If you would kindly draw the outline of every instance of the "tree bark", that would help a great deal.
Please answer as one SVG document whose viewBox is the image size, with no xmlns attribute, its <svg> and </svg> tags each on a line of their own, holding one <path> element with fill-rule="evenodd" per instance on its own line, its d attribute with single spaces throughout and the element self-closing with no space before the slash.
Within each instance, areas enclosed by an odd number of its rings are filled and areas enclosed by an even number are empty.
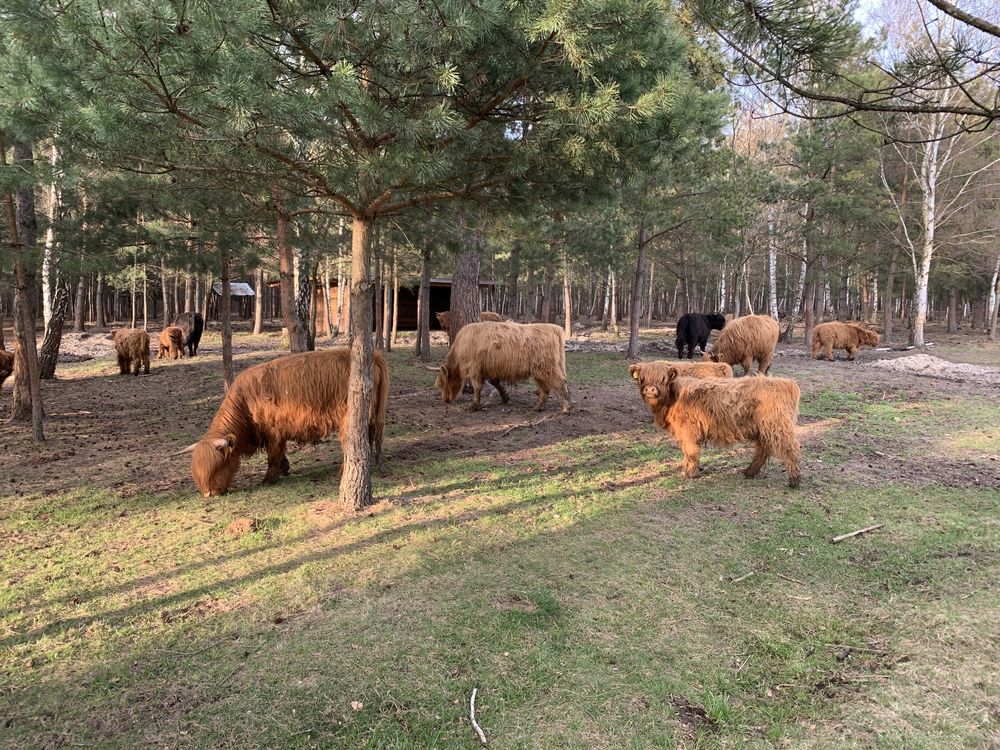
<svg viewBox="0 0 1000 750">
<path fill-rule="evenodd" d="M 82 273 L 78 278 L 76 290 L 74 312 L 74 322 L 73 331 L 78 333 L 85 331 L 85 278 Z"/>
<path fill-rule="evenodd" d="M 375 349 L 384 350 L 384 344 L 385 340 L 383 336 L 384 328 L 384 290 L 385 281 L 384 262 L 380 232 L 376 228 L 373 243 L 375 276 L 374 283 L 374 315 Z"/>
<path fill-rule="evenodd" d="M 399 289 L 398 260 L 396 251 L 394 247 L 393 255 L 392 270 L 393 297 L 392 298 L 392 320 L 390 340 L 389 346 L 394 346 L 397 342 L 399 302 Z"/>
<path fill-rule="evenodd" d="M 998 314 L 998 310 L 1000 310 L 1000 255 L 998 255 L 991 280 L 990 286 L 990 290 L 987 301 L 987 315 L 988 337 L 991 342 L 996 340 L 996 334 Z"/>
<path fill-rule="evenodd" d="M 7 204 L 10 238 L 14 256 L 15 281 L 17 292 L 16 307 L 14 400 L 11 421 L 26 421 L 30 413 L 34 442 L 44 442 L 43 418 L 44 413 L 41 395 L 35 326 L 36 315 L 35 296 L 36 280 L 30 264 L 29 249 L 35 247 L 37 227 L 33 188 L 16 188 L 16 199 L 8 191 Z M 33 155 L 30 146 L 16 141 L 13 145 L 13 159 L 25 173 L 33 173 Z M 6 167 L 6 146 L 0 132 L 0 162 Z"/>
<path fill-rule="evenodd" d="M 610 298 L 610 324 L 613 335 L 617 338 L 620 334 L 618 319 L 617 288 L 617 274 L 612 271 L 610 274 L 610 283 L 611 287 Z"/>
<path fill-rule="evenodd" d="M 568 265 L 568 260 L 564 253 L 563 258 L 563 291 L 564 313 L 564 330 L 566 338 L 572 337 L 572 307 L 571 290 Z"/>
<path fill-rule="evenodd" d="M 630 333 L 628 349 L 626 355 L 626 359 L 638 359 L 639 353 L 639 325 L 642 312 L 642 300 L 644 285 L 644 271 L 647 240 L 647 231 L 643 219 L 641 219 L 638 237 L 638 254 L 633 284 L 630 317 Z"/>
<path fill-rule="evenodd" d="M 552 278 L 552 271 L 551 267 L 545 267 L 543 277 L 541 307 L 539 318 L 540 322 L 548 323 L 551 322 L 551 308 L 553 283 Z"/>
<path fill-rule="evenodd" d="M 415 354 L 423 360 L 427 360 L 430 355 L 430 340 L 429 336 L 430 314 L 429 308 L 430 300 L 430 270 L 431 250 L 430 246 L 425 246 L 422 254 L 421 267 L 421 278 L 418 296 L 418 327 L 415 345 Z"/>
<path fill-rule="evenodd" d="M 373 359 L 372 333 L 373 291 L 369 274 L 375 221 L 367 217 L 355 216 L 352 230 L 351 317 L 350 371 L 348 384 L 347 427 L 343 442 L 344 454 L 338 502 L 347 510 L 359 510 L 371 504 L 373 500 L 371 475 L 372 457 L 369 435 L 369 416 L 373 385 L 372 365 Z"/>
<path fill-rule="evenodd" d="M 333 317 L 331 287 L 331 279 L 329 267 L 329 258 L 324 256 L 323 265 L 323 293 L 325 313 L 326 330 L 328 338 L 332 338 L 336 335 L 334 330 Z"/>
<path fill-rule="evenodd" d="M 652 328 L 652 321 L 654 302 L 654 287 L 655 261 L 651 259 L 649 266 L 648 294 L 647 298 L 646 321 L 647 328 Z"/>
<path fill-rule="evenodd" d="M 611 286 L 612 274 L 611 267 L 609 266 L 605 285 L 604 296 L 604 300 L 602 309 L 601 328 L 602 331 L 608 331 L 611 293 Z"/>
<path fill-rule="evenodd" d="M 466 214 L 460 214 L 458 223 L 459 241 L 462 248 L 456 257 L 452 282 L 450 308 L 451 312 L 451 321 L 448 333 L 450 344 L 464 325 L 480 321 L 481 308 L 479 290 L 480 255 L 481 235 L 478 229 L 469 226 Z"/>
<path fill-rule="evenodd" d="M 171 308 L 171 301 L 167 269 L 165 259 L 161 257 L 161 286 L 163 302 L 162 321 L 163 328 L 168 327 L 174 318 Z"/>
<path fill-rule="evenodd" d="M 218 244 L 219 251 L 221 290 L 219 305 L 219 313 L 221 328 L 224 388 L 227 392 L 234 380 L 233 368 L 232 332 L 231 321 L 230 252 L 228 243 L 229 239 L 221 238 Z"/>
<path fill-rule="evenodd" d="M 95 295 L 95 326 L 98 331 L 106 329 L 106 325 L 104 305 L 104 283 L 103 272 L 98 271 Z"/>
<path fill-rule="evenodd" d="M 952 285 L 949 289 L 947 315 L 947 333 L 955 333 L 958 329 L 958 290 L 956 286 Z"/>
<path fill-rule="evenodd" d="M 297 310 L 296 299 L 294 251 L 288 240 L 288 216 L 283 204 L 283 197 L 280 189 L 276 185 L 272 189 L 276 226 L 276 241 L 279 259 L 279 279 L 281 299 L 281 310 L 283 322 L 288 333 L 290 350 L 293 353 L 309 351 L 308 332 L 307 326 Z"/>
<path fill-rule="evenodd" d="M 505 312 L 511 319 L 516 321 L 518 317 L 518 279 L 520 270 L 519 265 L 521 246 L 521 242 L 515 242 L 510 257 L 507 290 L 507 298 L 505 308 Z"/>
<path fill-rule="evenodd" d="M 255 287 L 254 314 L 253 335 L 259 335 L 262 333 L 265 289 L 264 270 L 261 266 L 255 270 Z"/>
<path fill-rule="evenodd" d="M 805 343 L 807 348 L 811 347 L 812 343 L 813 331 L 815 324 L 815 313 L 816 291 L 817 283 L 814 279 L 808 282 L 805 298 L 804 313 L 804 335 Z"/>
<path fill-rule="evenodd" d="M 61 287 L 61 282 L 59 276 L 59 259 L 55 248 L 54 231 L 54 224 L 58 216 L 60 197 L 58 186 L 55 177 L 59 154 L 57 146 L 53 143 L 51 151 L 51 164 L 53 172 L 53 178 L 49 185 L 47 220 L 41 274 L 42 278 L 43 328 L 47 331 L 53 312 L 53 305 L 54 299 L 52 289 Z"/>
<path fill-rule="evenodd" d="M 64 323 L 69 301 L 69 294 L 64 286 L 60 285 L 56 290 L 50 320 L 45 330 L 45 334 L 39 357 L 39 379 L 50 379 L 54 377 L 63 330 Z"/>
</svg>

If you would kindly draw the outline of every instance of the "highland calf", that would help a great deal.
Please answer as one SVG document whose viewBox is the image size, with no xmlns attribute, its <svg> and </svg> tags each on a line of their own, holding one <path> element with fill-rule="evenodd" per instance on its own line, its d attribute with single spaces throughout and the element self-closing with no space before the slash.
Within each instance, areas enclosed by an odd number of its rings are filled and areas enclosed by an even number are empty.
<svg viewBox="0 0 1000 750">
<path fill-rule="evenodd" d="M 161 331 L 159 337 L 158 346 L 157 359 L 168 357 L 171 359 L 178 359 L 183 357 L 184 353 L 184 335 L 182 329 L 176 326 L 170 326 Z"/>
<path fill-rule="evenodd" d="M 695 346 L 699 347 L 703 355 L 709 338 L 711 330 L 722 330 L 726 323 L 725 317 L 719 313 L 708 314 L 686 313 L 678 319 L 676 327 L 676 345 L 679 359 L 684 358 L 684 349 L 687 348 L 687 359 L 693 358 Z"/>
<path fill-rule="evenodd" d="M 699 379 L 679 377 L 676 367 L 638 372 L 638 385 L 643 399 L 649 406 L 656 423 L 675 438 L 684 456 L 684 476 L 691 478 L 698 475 L 701 446 L 707 443 L 724 446 L 739 442 L 752 442 L 756 451 L 743 476 L 754 478 L 772 455 L 782 460 L 787 470 L 789 487 L 798 487 L 800 480 L 799 467 L 800 449 L 795 430 L 799 407 L 800 389 L 793 380 L 775 378 L 734 380 L 713 378 Z"/>
<path fill-rule="evenodd" d="M 183 334 L 184 340 L 184 345 L 188 350 L 189 356 L 193 357 L 196 356 L 198 348 L 204 327 L 204 321 L 202 315 L 196 312 L 186 312 L 177 316 L 177 317 L 172 325 L 180 328 Z"/>
<path fill-rule="evenodd" d="M 289 355 L 245 370 L 233 382 L 202 440 L 180 452 L 192 452 L 192 477 L 205 498 L 224 494 L 230 486 L 243 458 L 251 456 L 262 449 L 267 452 L 268 464 L 264 482 L 271 483 L 289 472 L 290 466 L 286 456 L 287 441 L 315 442 L 339 428 L 341 446 L 346 447 L 348 390 L 350 351 L 346 348 Z M 373 356 L 373 375 L 372 398 L 369 413 L 369 444 L 376 461 L 380 454 L 383 440 L 389 384 L 388 368 L 383 354 L 376 352 Z"/>
<path fill-rule="evenodd" d="M 117 356 L 117 360 L 120 370 L 120 374 L 128 374 L 131 368 L 135 377 L 139 375 L 140 367 L 144 367 L 144 371 L 148 376 L 150 369 L 150 339 L 147 333 L 141 329 L 126 328 L 115 331 L 112 336 Z"/>
<path fill-rule="evenodd" d="M 13 373 L 14 367 L 14 356 L 13 354 L 2 349 L 0 349 L 0 388 L 2 388 L 4 381 Z"/>
<path fill-rule="evenodd" d="M 567 386 L 563 328 L 552 324 L 520 324 L 509 322 L 480 322 L 467 325 L 459 331 L 437 376 L 436 384 L 444 401 L 450 403 L 459 395 L 465 382 L 470 382 L 473 392 L 472 410 L 480 409 L 480 394 L 484 382 L 489 382 L 499 393 L 504 404 L 510 401 L 504 385 L 534 378 L 537 386 L 538 400 L 534 408 L 537 412 L 543 410 L 550 391 L 558 392 L 562 400 L 562 414 L 569 414 L 572 406 Z"/>
<path fill-rule="evenodd" d="M 692 362 L 675 362 L 664 360 L 636 363 L 629 366 L 629 373 L 632 378 L 640 382 L 644 378 L 648 380 L 659 378 L 665 381 L 670 369 L 676 370 L 679 377 L 704 378 L 733 378 L 733 369 L 729 364 L 708 361 Z"/>
<path fill-rule="evenodd" d="M 437 312 L 436 317 L 442 330 L 446 332 L 450 330 L 451 322 L 451 311 Z M 480 322 L 503 322 L 504 318 L 500 315 L 494 312 L 488 311 L 481 311 L 480 316 Z"/>
<path fill-rule="evenodd" d="M 751 315 L 734 319 L 723 330 L 707 356 L 713 362 L 725 362 L 731 365 L 740 364 L 747 375 L 751 373 L 753 361 L 757 360 L 758 366 L 757 374 L 766 375 L 770 369 L 779 335 L 779 328 L 777 322 L 768 316 Z"/>
<path fill-rule="evenodd" d="M 843 349 L 847 351 L 848 360 L 854 360 L 857 352 L 862 346 L 876 347 L 880 340 L 879 333 L 856 322 L 834 322 L 819 323 L 813 330 L 812 351 L 812 357 L 816 359 L 820 349 L 824 349 L 827 359 L 833 361 L 833 349 Z"/>
</svg>

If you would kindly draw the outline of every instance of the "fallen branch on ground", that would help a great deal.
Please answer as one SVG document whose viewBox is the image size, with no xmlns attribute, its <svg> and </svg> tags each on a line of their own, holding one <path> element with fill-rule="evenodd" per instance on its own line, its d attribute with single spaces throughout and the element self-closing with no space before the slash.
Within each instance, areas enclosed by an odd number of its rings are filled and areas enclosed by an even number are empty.
<svg viewBox="0 0 1000 750">
<path fill-rule="evenodd" d="M 487 739 L 485 733 L 477 722 L 475 716 L 475 703 L 477 691 L 477 688 L 474 688 L 471 695 L 470 704 L 470 720 L 473 727 L 477 734 L 480 741 L 483 746 L 487 746 Z"/>
<path fill-rule="evenodd" d="M 735 584 L 740 582 L 755 575 L 755 571 L 751 571 L 746 574 L 737 578 L 731 580 L 731 583 Z"/>
<path fill-rule="evenodd" d="M 802 585 L 806 585 L 806 582 L 797 579 L 780 573 L 775 573 L 778 577 L 790 582 L 796 583 Z"/>
<path fill-rule="evenodd" d="M 870 526 L 837 536 L 833 537 L 831 540 L 832 543 L 838 543 L 844 540 L 851 538 L 882 528 L 885 524 L 884 523 L 881 523 Z"/>
<path fill-rule="evenodd" d="M 516 429 L 533 427 L 551 418 L 551 415 L 534 421 L 515 425 L 509 428 L 500 434 L 500 437 L 503 437 Z"/>
</svg>

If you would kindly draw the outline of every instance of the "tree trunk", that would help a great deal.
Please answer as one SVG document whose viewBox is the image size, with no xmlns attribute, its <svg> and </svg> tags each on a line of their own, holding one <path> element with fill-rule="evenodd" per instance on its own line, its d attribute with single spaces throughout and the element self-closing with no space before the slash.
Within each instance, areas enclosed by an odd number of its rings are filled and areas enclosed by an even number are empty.
<svg viewBox="0 0 1000 750">
<path fill-rule="evenodd" d="M 392 272 L 392 310 L 391 314 L 392 322 L 389 346 L 393 346 L 397 344 L 398 321 L 399 305 L 399 290 L 398 259 L 395 247 L 393 251 Z"/>
<path fill-rule="evenodd" d="M 161 257 L 161 285 L 163 302 L 162 321 L 163 328 L 168 327 L 172 321 L 174 317 L 171 313 L 170 294 L 167 269 L 165 259 Z"/>
<path fill-rule="evenodd" d="M 261 266 L 255 270 L 255 287 L 254 314 L 253 335 L 259 335 L 262 333 L 265 289 L 264 270 Z"/>
<path fill-rule="evenodd" d="M 814 279 L 808 282 L 805 296 L 804 313 L 804 336 L 806 347 L 810 348 L 812 344 L 813 331 L 815 324 L 815 308 L 817 283 Z"/>
<path fill-rule="evenodd" d="M 348 384 L 347 427 L 342 443 L 344 451 L 339 497 L 340 504 L 347 510 L 359 510 L 371 504 L 373 499 L 371 476 L 372 457 L 369 433 L 369 417 L 373 385 L 372 363 L 373 359 L 372 333 L 373 291 L 369 274 L 374 230 L 374 221 L 365 217 L 354 217 L 352 232 L 351 319 L 350 371 Z"/>
<path fill-rule="evenodd" d="M 996 340 L 996 333 L 998 314 L 998 309 L 1000 309 L 1000 280 L 1000 255 L 998 255 L 991 281 L 989 294 L 987 302 L 987 313 L 988 337 L 991 342 Z"/>
<path fill-rule="evenodd" d="M 384 351 L 384 339 L 383 335 L 384 327 L 384 261 L 382 254 L 381 238 L 379 230 L 375 230 L 373 242 L 375 278 L 374 283 L 374 315 L 375 349 Z"/>
<path fill-rule="evenodd" d="M 612 273 L 610 265 L 609 267 L 605 286 L 604 299 L 602 310 L 601 331 L 608 331 L 610 307 Z"/>
<path fill-rule="evenodd" d="M 628 349 L 626 355 L 626 359 L 638 359 L 639 353 L 639 325 L 642 312 L 642 294 L 644 287 L 644 271 L 647 236 L 647 230 L 641 218 L 638 239 L 638 254 L 633 284 L 630 317 L 630 333 Z"/>
<path fill-rule="evenodd" d="M 229 240 L 221 237 L 218 243 L 220 267 L 221 292 L 219 302 L 219 313 L 221 328 L 224 390 L 228 391 L 234 381 L 232 339 L 231 314 L 230 252 L 228 244 Z"/>
<path fill-rule="evenodd" d="M 430 299 L 430 270 L 431 250 L 430 246 L 425 246 L 422 254 L 421 269 L 421 278 L 418 299 L 418 326 L 415 345 L 415 354 L 423 360 L 427 360 L 430 355 L 430 341 L 429 337 L 430 313 L 429 309 Z"/>
<path fill-rule="evenodd" d="M 181 273 L 179 270 L 174 272 L 173 285 L 173 308 L 172 306 L 174 320 L 183 311 L 181 305 L 181 295 L 180 291 L 181 283 Z"/>
<path fill-rule="evenodd" d="M 955 333 L 958 329 L 958 290 L 956 286 L 952 285 L 949 289 L 948 297 L 947 320 L 947 333 Z"/>
<path fill-rule="evenodd" d="M 27 421 L 30 414 L 34 442 L 44 442 L 43 420 L 44 414 L 41 395 L 35 326 L 35 299 L 36 278 L 30 269 L 29 250 L 35 247 L 37 228 L 33 188 L 16 188 L 16 208 L 14 195 L 7 193 L 7 208 L 11 246 L 14 252 L 14 268 L 17 293 L 16 306 L 14 401 L 11 421 Z M 22 172 L 33 174 L 33 155 L 30 146 L 16 141 L 13 145 L 13 159 Z M 0 162 L 6 167 L 6 145 L 0 136 Z"/>
<path fill-rule="evenodd" d="M 505 308 L 505 312 L 511 319 L 516 321 L 518 318 L 518 289 L 519 263 L 521 248 L 521 242 L 515 242 L 510 256 L 507 292 L 507 298 Z"/>
<path fill-rule="evenodd" d="M 43 328 L 47 331 L 53 312 L 53 288 L 60 288 L 61 282 L 59 275 L 59 259 L 55 249 L 54 230 L 54 224 L 58 216 L 60 197 L 58 186 L 56 182 L 56 175 L 59 153 L 54 142 L 51 151 L 51 163 L 53 174 L 49 187 L 47 220 L 48 224 L 46 229 L 41 272 L 42 278 Z"/>
<path fill-rule="evenodd" d="M 451 317 L 449 332 L 449 343 L 453 342 L 456 335 L 465 325 L 479 321 L 481 309 L 479 292 L 480 252 L 481 236 L 479 230 L 468 226 L 466 215 L 460 214 L 458 223 L 459 239 L 461 249 L 455 260 L 450 303 Z"/>
<path fill-rule="evenodd" d="M 654 300 L 654 287 L 655 261 L 651 260 L 649 266 L 648 297 L 647 295 L 646 328 L 652 328 L 652 323 Z"/>
<path fill-rule="evenodd" d="M 82 273 L 78 278 L 75 299 L 73 332 L 83 332 L 85 329 L 85 306 L 84 302 L 85 298 L 85 278 Z"/>
<path fill-rule="evenodd" d="M 779 317 L 777 297 L 777 244 L 773 232 L 773 219 L 769 218 L 769 223 L 768 254 L 769 306 L 768 308 L 770 317 L 777 321 Z"/>
<path fill-rule="evenodd" d="M 148 289 L 148 281 L 146 264 L 143 264 L 142 271 L 142 283 L 143 305 L 143 329 L 144 331 L 148 330 L 148 304 L 149 300 Z"/>
<path fill-rule="evenodd" d="M 66 313 L 68 308 L 69 294 L 65 287 L 60 285 L 56 290 L 51 316 L 45 331 L 44 339 L 39 355 L 39 379 L 50 379 L 54 377 Z"/>
<path fill-rule="evenodd" d="M 104 283 L 103 272 L 99 271 L 97 275 L 97 280 L 95 294 L 95 326 L 98 331 L 106 329 L 106 324 L 104 306 Z"/>
<path fill-rule="evenodd" d="M 544 270 L 542 289 L 542 295 L 540 317 L 540 322 L 548 323 L 551 322 L 551 303 L 553 283 L 552 278 L 552 269 L 547 266 Z"/>
<path fill-rule="evenodd" d="M 329 258 L 324 256 L 323 267 L 323 293 L 325 312 L 326 331 L 329 338 L 333 338 L 336 335 L 334 331 L 332 302 L 331 287 L 331 279 L 329 267 Z"/>
<path fill-rule="evenodd" d="M 288 333 L 290 350 L 293 353 L 309 351 L 308 330 L 304 321 L 298 313 L 296 303 L 296 291 L 294 273 L 294 251 L 288 240 L 288 216 L 284 208 L 280 187 L 274 186 L 272 190 L 276 224 L 276 241 L 279 259 L 279 279 L 281 299 L 281 312 L 284 325 Z"/>
<path fill-rule="evenodd" d="M 193 311 L 194 307 L 196 278 L 191 274 L 186 274 L 185 290 L 184 295 L 184 312 Z M 191 246 L 194 242 L 189 240 L 189 253 L 193 253 Z"/>
<path fill-rule="evenodd" d="M 535 274 L 534 266 L 529 263 L 526 274 L 525 293 L 525 317 L 528 322 L 534 322 L 536 314 L 536 298 L 535 293 L 536 285 L 534 280 Z"/>
<path fill-rule="evenodd" d="M 572 311 L 571 290 L 568 265 L 568 261 L 564 253 L 563 260 L 563 290 L 564 312 L 564 330 L 567 339 L 572 336 Z"/>
<path fill-rule="evenodd" d="M 617 290 L 617 274 L 612 271 L 610 275 L 611 292 L 610 293 L 610 324 L 613 335 L 617 338 L 620 334 L 618 319 Z"/>
</svg>

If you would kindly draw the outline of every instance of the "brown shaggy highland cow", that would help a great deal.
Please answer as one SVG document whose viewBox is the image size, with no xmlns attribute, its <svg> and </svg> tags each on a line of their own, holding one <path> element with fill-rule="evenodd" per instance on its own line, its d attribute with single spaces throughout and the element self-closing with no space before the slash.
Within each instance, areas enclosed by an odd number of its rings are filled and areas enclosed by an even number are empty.
<svg viewBox="0 0 1000 750">
<path fill-rule="evenodd" d="M 715 378 L 699 379 L 678 377 L 676 369 L 670 368 L 665 380 L 660 372 L 649 378 L 640 370 L 639 388 L 644 400 L 649 406 L 656 423 L 674 437 L 684 455 L 684 475 L 689 478 L 698 475 L 701 446 L 706 443 L 724 446 L 739 442 L 752 442 L 756 448 L 753 458 L 743 475 L 748 478 L 755 477 L 772 454 L 781 459 L 787 468 L 789 487 L 797 487 L 800 481 L 799 468 L 800 446 L 794 430 L 798 415 L 800 391 L 794 380 L 777 378 L 732 380 Z"/>
<path fill-rule="evenodd" d="M 451 311 L 443 311 L 436 314 L 441 330 L 446 331 L 450 330 L 451 318 Z M 504 318 L 500 315 L 494 312 L 488 311 L 481 311 L 480 316 L 480 322 L 503 322 Z"/>
<path fill-rule="evenodd" d="M 243 459 L 262 449 L 267 451 L 268 463 L 264 483 L 273 482 L 291 470 L 286 455 L 286 443 L 291 440 L 301 443 L 315 442 L 339 428 L 342 448 L 346 440 L 348 388 L 350 352 L 347 348 L 294 354 L 248 368 L 237 377 L 227 393 L 203 439 L 181 452 L 192 452 L 192 476 L 204 497 L 225 494 Z M 387 365 L 382 353 L 373 354 L 373 386 L 369 420 L 369 440 L 373 456 L 378 459 L 382 446 L 388 397 L 389 378 Z"/>
<path fill-rule="evenodd" d="M 150 339 L 147 333 L 141 329 L 125 328 L 117 330 L 113 333 L 113 339 L 116 351 L 120 374 L 127 374 L 133 368 L 133 374 L 138 376 L 140 367 L 144 367 L 145 374 L 149 374 L 150 364 Z"/>
<path fill-rule="evenodd" d="M 444 401 L 450 403 L 460 394 L 464 382 L 470 381 L 473 391 L 472 411 L 480 408 L 480 395 L 483 383 L 488 381 L 499 393 L 504 404 L 510 401 L 504 385 L 534 378 L 537 385 L 538 400 L 534 408 L 537 412 L 543 409 L 550 391 L 558 392 L 562 400 L 562 414 L 569 414 L 572 406 L 567 386 L 563 328 L 552 324 L 520 324 L 509 322 L 480 322 L 467 325 L 459 331 L 437 376 L 436 383 Z"/>
<path fill-rule="evenodd" d="M 833 349 L 843 349 L 847 351 L 847 360 L 854 360 L 857 352 L 862 346 L 876 347 L 881 339 L 878 332 L 868 328 L 857 322 L 849 322 L 845 323 L 833 321 L 819 324 L 813 329 L 812 352 L 812 357 L 816 358 L 820 349 L 824 349 L 827 359 L 833 361 Z"/>
<path fill-rule="evenodd" d="M 733 371 L 731 365 L 721 362 L 702 361 L 698 362 L 675 362 L 663 360 L 636 363 L 629 366 L 629 373 L 633 379 L 639 381 L 644 378 L 648 380 L 659 378 L 665 382 L 670 370 L 675 369 L 680 377 L 705 378 L 733 378 Z"/>
<path fill-rule="evenodd" d="M 750 374 L 754 359 L 758 364 L 757 374 L 766 375 L 770 368 L 779 335 L 779 328 L 777 322 L 768 316 L 751 315 L 734 319 L 721 332 L 716 342 L 707 355 L 712 362 L 725 362 L 731 365 L 741 364 L 745 375 Z"/>
<path fill-rule="evenodd" d="M 6 379 L 12 374 L 14 367 L 14 356 L 13 354 L 2 349 L 0 349 L 0 389 Z"/>
<path fill-rule="evenodd" d="M 159 336 L 157 359 L 168 357 L 171 359 L 178 359 L 184 357 L 184 335 L 182 329 L 176 326 L 170 326 L 162 330 Z"/>
</svg>

